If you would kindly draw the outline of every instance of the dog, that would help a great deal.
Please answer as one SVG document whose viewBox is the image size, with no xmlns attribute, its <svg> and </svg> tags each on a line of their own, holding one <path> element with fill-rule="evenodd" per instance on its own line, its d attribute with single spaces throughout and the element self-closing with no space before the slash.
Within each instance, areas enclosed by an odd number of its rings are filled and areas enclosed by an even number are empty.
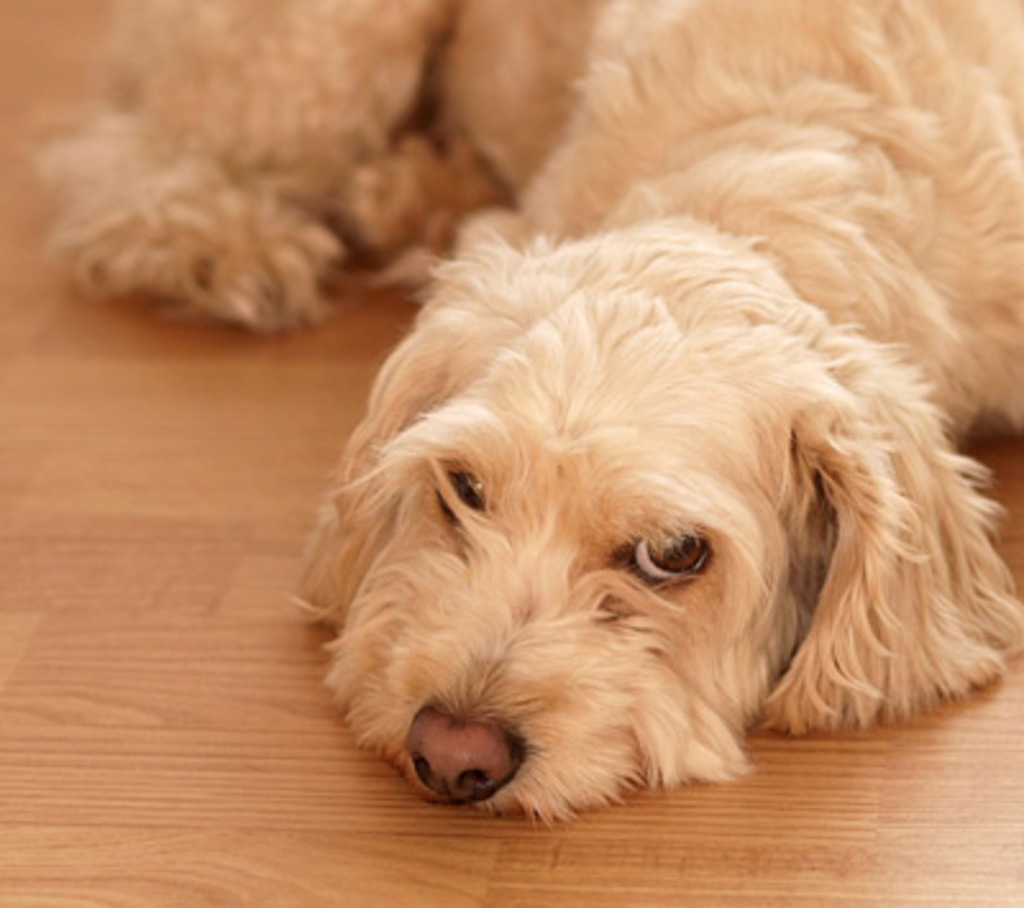
<svg viewBox="0 0 1024 908">
<path fill-rule="evenodd" d="M 427 799 L 556 820 L 617 800 L 633 789 L 732 779 L 749 770 L 743 736 L 753 726 L 799 734 L 899 721 L 995 680 L 1024 645 L 1024 613 L 990 538 L 998 508 L 981 493 L 986 471 L 954 448 L 969 432 L 1024 426 L 1024 5 L 1018 0 L 649 0 L 318 0 L 221 0 L 201 5 L 155 0 L 127 12 L 110 99 L 47 150 L 41 165 L 62 203 L 54 240 L 83 282 L 109 293 L 143 288 L 184 308 L 264 331 L 302 325 L 325 315 L 323 282 L 364 260 L 399 280 L 431 274 L 415 327 L 386 363 L 336 472 L 307 555 L 301 600 L 339 629 L 327 680 L 360 744 L 379 750 Z"/>
</svg>

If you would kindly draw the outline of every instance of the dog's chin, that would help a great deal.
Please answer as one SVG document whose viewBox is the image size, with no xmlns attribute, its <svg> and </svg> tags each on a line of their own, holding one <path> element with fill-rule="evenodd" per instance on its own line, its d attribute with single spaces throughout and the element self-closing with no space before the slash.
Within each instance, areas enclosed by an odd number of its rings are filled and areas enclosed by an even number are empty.
<svg viewBox="0 0 1024 908">
<path fill-rule="evenodd" d="M 358 715 L 349 714 L 349 724 L 361 744 L 372 749 L 402 777 L 414 793 L 431 805 L 496 816 L 525 819 L 550 824 L 572 820 L 583 812 L 620 803 L 632 792 L 651 785 L 638 754 L 628 761 L 618 759 L 614 770 L 608 761 L 598 759 L 592 765 L 582 760 L 572 768 L 558 765 L 559 757 L 538 750 L 528 756 L 513 778 L 490 797 L 475 799 L 435 791 L 421 781 L 411 755 L 394 741 L 382 744 L 369 741 Z"/>
<path fill-rule="evenodd" d="M 417 795 L 431 805 L 446 808 L 506 818 L 527 820 L 551 825 L 576 819 L 583 812 L 621 803 L 627 796 L 644 786 L 638 772 L 615 780 L 604 789 L 565 791 L 565 785 L 560 786 L 564 794 L 559 798 L 552 797 L 553 789 L 539 785 L 525 766 L 521 778 L 515 780 L 491 797 L 479 800 L 469 800 L 439 794 L 426 786 L 419 780 L 412 761 L 406 757 L 390 758 L 382 754 L 387 762 L 394 766 Z"/>
</svg>

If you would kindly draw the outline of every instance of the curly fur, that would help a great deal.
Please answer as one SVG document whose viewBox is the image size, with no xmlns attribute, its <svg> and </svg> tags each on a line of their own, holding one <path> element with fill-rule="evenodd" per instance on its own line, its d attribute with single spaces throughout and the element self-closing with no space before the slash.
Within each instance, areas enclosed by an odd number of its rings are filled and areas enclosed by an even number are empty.
<svg viewBox="0 0 1024 908">
<path fill-rule="evenodd" d="M 797 733 L 899 720 L 995 679 L 1024 644 L 1024 613 L 990 538 L 998 509 L 981 494 L 985 471 L 953 446 L 971 428 L 1024 424 L 1024 16 L 1021 0 L 762 0 L 627 0 L 270 3 L 221 0 L 190 19 L 176 2 L 146 5 L 108 108 L 51 147 L 44 160 L 64 205 L 55 236 L 82 277 L 109 289 L 152 289 L 205 312 L 267 330 L 320 316 L 322 280 L 343 259 L 342 241 L 379 255 L 405 276 L 411 251 L 456 243 L 454 258 L 434 271 L 420 319 L 379 375 L 366 419 L 350 439 L 309 550 L 303 598 L 339 627 L 328 681 L 360 742 L 377 749 L 415 781 L 405 735 L 423 705 L 512 727 L 529 745 L 523 770 L 482 807 L 555 818 L 616 799 L 631 788 L 730 778 L 745 771 L 744 731 L 759 724 Z M 699 531 L 713 551 L 706 571 L 688 581 L 652 586 L 622 564 L 624 547 Z M 474 511 L 453 498 L 447 472 L 467 469 L 482 483 L 487 507 Z"/>
</svg>

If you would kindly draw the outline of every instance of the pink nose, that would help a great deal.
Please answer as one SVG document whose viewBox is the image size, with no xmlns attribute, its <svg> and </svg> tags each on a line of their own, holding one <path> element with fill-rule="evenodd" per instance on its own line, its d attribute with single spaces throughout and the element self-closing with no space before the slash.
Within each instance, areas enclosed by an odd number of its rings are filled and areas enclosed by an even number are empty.
<svg viewBox="0 0 1024 908">
<path fill-rule="evenodd" d="M 454 802 L 480 801 L 490 797 L 513 778 L 523 759 L 524 747 L 520 739 L 493 723 L 464 721 L 431 707 L 424 707 L 414 718 L 406 738 L 406 747 L 420 781 L 435 794 Z"/>
</svg>

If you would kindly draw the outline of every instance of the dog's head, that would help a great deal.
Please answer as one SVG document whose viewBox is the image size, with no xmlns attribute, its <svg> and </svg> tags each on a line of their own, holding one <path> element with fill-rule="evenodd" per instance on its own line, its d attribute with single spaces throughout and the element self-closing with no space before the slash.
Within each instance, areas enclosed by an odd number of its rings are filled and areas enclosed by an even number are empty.
<svg viewBox="0 0 1024 908">
<path fill-rule="evenodd" d="M 832 327 L 749 250 L 693 228 L 667 225 L 520 254 L 498 246 L 445 268 L 415 330 L 388 362 L 372 397 L 369 416 L 351 441 L 310 555 L 305 596 L 342 627 L 329 680 L 360 742 L 378 749 L 430 797 L 555 818 L 617 797 L 631 787 L 728 778 L 744 771 L 743 731 L 758 719 L 796 731 L 895 717 L 992 677 L 1021 625 L 1003 567 L 985 537 L 992 509 L 975 491 L 976 467 L 951 452 L 940 421 L 913 372 L 858 335 Z"/>
</svg>

